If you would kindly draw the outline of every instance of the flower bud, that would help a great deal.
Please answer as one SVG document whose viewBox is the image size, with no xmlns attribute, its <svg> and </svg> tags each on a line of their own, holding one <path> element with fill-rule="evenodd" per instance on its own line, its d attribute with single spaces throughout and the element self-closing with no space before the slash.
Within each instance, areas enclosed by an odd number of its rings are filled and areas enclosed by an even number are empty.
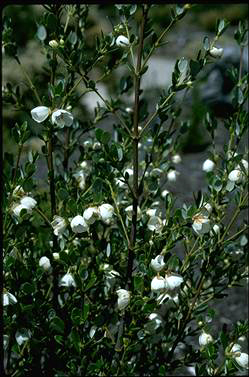
<svg viewBox="0 0 249 377">
<path fill-rule="evenodd" d="M 118 309 L 121 310 L 125 309 L 129 303 L 130 301 L 130 296 L 131 296 L 130 292 L 124 289 L 119 289 L 115 292 L 118 294 Z"/>
<path fill-rule="evenodd" d="M 54 260 L 59 260 L 60 258 L 59 253 L 55 252 L 54 254 L 53 252 L 53 256 Z"/>
<path fill-rule="evenodd" d="M 169 191 L 165 189 L 166 190 L 163 190 L 161 194 L 162 198 L 164 198 L 164 200 L 169 193 Z"/>
<path fill-rule="evenodd" d="M 72 229 L 74 233 L 80 233 L 88 231 L 88 226 L 83 217 L 79 215 L 77 215 L 72 219 L 70 224 Z"/>
<path fill-rule="evenodd" d="M 164 261 L 164 256 L 159 254 L 160 255 L 158 255 L 153 259 L 152 259 L 150 264 L 153 269 L 157 272 L 160 272 L 165 266 L 166 265 Z"/>
<path fill-rule="evenodd" d="M 219 225 L 215 224 L 212 229 L 213 229 L 213 230 L 217 235 L 220 231 L 220 229 Z"/>
<path fill-rule="evenodd" d="M 55 49 L 58 48 L 59 45 L 57 41 L 56 40 L 53 40 L 49 41 L 49 46 Z"/>
<path fill-rule="evenodd" d="M 223 53 L 223 48 L 218 48 L 214 47 L 210 49 L 209 52 L 210 55 L 215 58 L 219 58 L 222 57 Z"/>
<path fill-rule="evenodd" d="M 39 266 L 41 267 L 46 271 L 50 269 L 51 267 L 50 261 L 48 257 L 44 256 L 40 258 L 39 262 Z"/>
<path fill-rule="evenodd" d="M 205 160 L 202 166 L 202 170 L 208 173 L 209 172 L 213 171 L 215 166 L 215 164 L 212 160 L 208 159 L 206 160 Z"/>
<path fill-rule="evenodd" d="M 213 341 L 213 337 L 211 335 L 204 332 L 199 336 L 199 342 L 200 346 L 205 346 L 209 343 Z"/>
<path fill-rule="evenodd" d="M 176 164 L 180 163 L 182 160 L 180 155 L 178 154 L 176 154 L 172 156 L 172 162 Z"/>
<path fill-rule="evenodd" d="M 117 37 L 116 41 L 116 45 L 119 47 L 129 47 L 130 44 L 128 38 L 122 35 L 121 35 Z"/>
<path fill-rule="evenodd" d="M 169 180 L 167 181 L 174 182 L 177 180 L 177 177 L 180 173 L 178 171 L 174 170 L 170 170 L 167 174 L 167 178 Z"/>
</svg>

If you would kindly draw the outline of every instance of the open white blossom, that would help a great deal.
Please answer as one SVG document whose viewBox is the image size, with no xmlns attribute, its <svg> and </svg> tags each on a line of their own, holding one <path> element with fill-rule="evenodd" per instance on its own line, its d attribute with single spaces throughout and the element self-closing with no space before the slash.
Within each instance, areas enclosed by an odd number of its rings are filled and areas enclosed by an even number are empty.
<svg viewBox="0 0 249 377">
<path fill-rule="evenodd" d="M 201 212 L 195 215 L 194 215 L 192 219 L 193 221 L 192 227 L 197 234 L 200 235 L 201 235 L 210 231 L 210 221 L 207 216 Z"/>
<path fill-rule="evenodd" d="M 51 264 L 49 258 L 48 258 L 45 256 L 44 256 L 40 258 L 39 262 L 39 266 L 43 268 L 46 272 L 47 271 L 51 268 Z"/>
<path fill-rule="evenodd" d="M 30 330 L 25 329 L 21 329 L 17 331 L 15 335 L 15 338 L 18 344 L 19 345 L 21 345 L 32 337 L 30 336 L 32 335 Z"/>
<path fill-rule="evenodd" d="M 119 47 L 128 47 L 130 45 L 129 40 L 128 38 L 122 35 L 121 35 L 117 37 L 116 41 L 116 45 Z"/>
<path fill-rule="evenodd" d="M 83 217 L 85 221 L 88 225 L 93 224 L 99 217 L 99 212 L 97 207 L 90 207 L 86 209 L 83 214 Z"/>
<path fill-rule="evenodd" d="M 41 123 L 47 119 L 50 114 L 50 109 L 48 107 L 44 106 L 38 106 L 31 110 L 31 115 L 33 119 L 34 120 L 39 123 Z"/>
<path fill-rule="evenodd" d="M 158 233 L 162 230 L 163 226 L 163 223 L 160 217 L 156 216 L 152 216 L 151 218 L 150 216 L 149 222 L 148 220 L 147 226 L 150 231 L 156 231 L 154 232 Z"/>
<path fill-rule="evenodd" d="M 169 193 L 169 191 L 165 189 L 165 190 L 162 191 L 161 195 L 164 200 L 166 197 Z"/>
<path fill-rule="evenodd" d="M 50 40 L 49 42 L 49 46 L 55 49 L 58 48 L 59 45 L 57 41 L 55 40 Z"/>
<path fill-rule="evenodd" d="M 208 159 L 206 160 L 205 160 L 202 166 L 202 170 L 208 173 L 209 172 L 213 171 L 215 166 L 215 164 L 212 160 Z"/>
<path fill-rule="evenodd" d="M 70 286 L 76 287 L 76 285 L 75 281 L 73 277 L 70 273 L 68 273 L 64 275 L 61 279 L 59 283 L 59 286 L 72 287 Z"/>
<path fill-rule="evenodd" d="M 118 309 L 121 310 L 125 309 L 128 305 L 129 304 L 131 295 L 130 292 L 124 289 L 119 289 L 115 292 L 118 294 Z"/>
<path fill-rule="evenodd" d="M 213 341 L 213 337 L 211 335 L 204 332 L 199 336 L 199 345 L 201 346 L 205 346 L 209 343 Z"/>
<path fill-rule="evenodd" d="M 184 280 L 183 280 L 182 276 L 181 276 L 177 274 L 167 274 L 165 277 L 165 285 L 168 291 L 169 290 L 173 290 L 177 288 L 182 284 Z"/>
<path fill-rule="evenodd" d="M 233 170 L 229 173 L 228 178 L 231 182 L 237 182 L 237 183 L 241 182 L 242 178 L 243 178 L 243 174 L 241 170 L 237 169 L 236 169 L 234 170 Z"/>
<path fill-rule="evenodd" d="M 249 363 L 248 365 L 249 361 L 248 355 L 249 354 L 241 352 L 243 353 L 241 353 L 237 356 L 235 358 L 236 361 L 239 366 L 244 369 L 249 369 Z"/>
<path fill-rule="evenodd" d="M 209 51 L 209 53 L 212 57 L 217 58 L 221 58 L 223 54 L 223 48 L 212 47 Z"/>
<path fill-rule="evenodd" d="M 52 113 L 52 123 L 55 124 L 60 127 L 63 128 L 64 126 L 69 127 L 72 125 L 73 121 L 73 115 L 69 112 L 60 108 Z"/>
<path fill-rule="evenodd" d="M 161 292 L 161 291 L 166 289 L 165 280 L 162 276 L 156 276 L 152 279 L 151 284 L 151 290 L 157 292 Z"/>
<path fill-rule="evenodd" d="M 160 254 L 158 255 L 153 259 L 152 259 L 150 264 L 153 269 L 157 272 L 160 272 L 163 268 L 164 270 L 165 265 L 166 265 L 164 261 L 164 256 Z"/>
<path fill-rule="evenodd" d="M 17 302 L 17 300 L 15 296 L 14 295 L 7 291 L 8 292 L 3 293 L 3 306 L 7 306 L 12 304 L 16 304 Z"/>
<path fill-rule="evenodd" d="M 114 213 L 114 207 L 106 202 L 98 207 L 98 210 L 100 218 L 104 223 L 109 224 L 111 223 Z"/>
<path fill-rule="evenodd" d="M 59 216 L 55 215 L 54 218 L 54 219 L 51 223 L 52 226 L 54 230 L 54 234 L 57 236 L 62 235 L 66 228 L 66 223 L 65 219 Z"/>
<path fill-rule="evenodd" d="M 88 231 L 89 228 L 83 217 L 79 215 L 77 215 L 72 219 L 70 224 L 72 229 L 74 233 L 80 233 Z"/>
<path fill-rule="evenodd" d="M 13 212 L 15 216 L 19 217 L 22 209 L 26 209 L 28 213 L 31 213 L 32 211 L 33 210 L 29 209 L 25 206 L 21 204 L 14 203 L 12 207 L 12 212 Z"/>
</svg>

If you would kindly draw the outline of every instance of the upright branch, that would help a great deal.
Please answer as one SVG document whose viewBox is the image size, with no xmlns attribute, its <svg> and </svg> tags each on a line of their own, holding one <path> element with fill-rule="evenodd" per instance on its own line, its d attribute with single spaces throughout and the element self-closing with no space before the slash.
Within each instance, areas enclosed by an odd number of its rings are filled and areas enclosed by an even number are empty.
<svg viewBox="0 0 249 377">
<path fill-rule="evenodd" d="M 134 79 L 134 86 L 135 96 L 134 107 L 133 130 L 133 134 L 132 136 L 133 142 L 133 203 L 132 224 L 131 228 L 129 248 L 128 253 L 128 262 L 126 280 L 127 288 L 132 291 L 133 286 L 132 281 L 132 275 L 134 255 L 134 248 L 136 241 L 137 208 L 139 200 L 138 179 L 138 150 L 139 134 L 138 130 L 139 118 L 139 104 L 141 73 L 142 55 L 143 51 L 144 39 L 144 33 L 148 12 L 148 5 L 146 4 L 143 8 L 143 15 L 140 27 L 139 43 L 138 50 L 137 62 Z"/>
</svg>

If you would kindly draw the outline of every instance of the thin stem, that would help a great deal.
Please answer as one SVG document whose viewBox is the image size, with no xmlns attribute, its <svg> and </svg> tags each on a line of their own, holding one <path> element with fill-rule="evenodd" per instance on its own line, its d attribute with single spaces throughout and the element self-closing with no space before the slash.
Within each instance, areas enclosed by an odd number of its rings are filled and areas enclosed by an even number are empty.
<svg viewBox="0 0 249 377">
<path fill-rule="evenodd" d="M 35 207 L 34 206 L 34 211 L 36 211 L 45 221 L 48 225 L 52 227 L 51 223 L 47 217 L 39 208 Z"/>
<path fill-rule="evenodd" d="M 67 126 L 64 130 L 64 134 L 65 138 L 64 143 L 64 158 L 63 163 L 64 171 L 67 171 L 68 169 L 69 152 L 69 142 L 70 130 Z"/>
<path fill-rule="evenodd" d="M 52 134 L 53 130 L 52 131 L 52 126 L 51 124 L 50 136 L 48 144 L 48 160 L 49 180 L 50 189 L 51 209 L 51 216 L 52 220 L 53 218 L 56 213 L 56 203 L 55 188 L 54 175 L 53 156 L 53 138 Z"/>
<path fill-rule="evenodd" d="M 34 85 L 27 72 L 21 63 L 19 58 L 16 55 L 15 59 L 19 65 L 24 75 L 28 82 L 30 87 L 34 94 L 37 100 L 40 105 L 42 104 L 42 102 L 36 89 Z"/>
<path fill-rule="evenodd" d="M 79 79 L 67 94 L 63 100 L 61 107 L 62 107 L 62 109 L 65 104 L 67 100 L 70 96 L 72 93 L 77 87 L 83 79 L 82 75 Z"/>
</svg>

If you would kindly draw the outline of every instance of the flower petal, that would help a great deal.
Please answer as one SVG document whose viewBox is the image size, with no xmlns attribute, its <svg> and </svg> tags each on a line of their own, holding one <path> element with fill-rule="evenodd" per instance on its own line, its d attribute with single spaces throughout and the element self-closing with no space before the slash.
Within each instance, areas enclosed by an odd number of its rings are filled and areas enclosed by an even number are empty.
<svg viewBox="0 0 249 377">
<path fill-rule="evenodd" d="M 49 108 L 44 106 L 39 106 L 31 110 L 31 115 L 33 119 L 34 120 L 39 123 L 43 122 L 49 115 Z"/>
</svg>

